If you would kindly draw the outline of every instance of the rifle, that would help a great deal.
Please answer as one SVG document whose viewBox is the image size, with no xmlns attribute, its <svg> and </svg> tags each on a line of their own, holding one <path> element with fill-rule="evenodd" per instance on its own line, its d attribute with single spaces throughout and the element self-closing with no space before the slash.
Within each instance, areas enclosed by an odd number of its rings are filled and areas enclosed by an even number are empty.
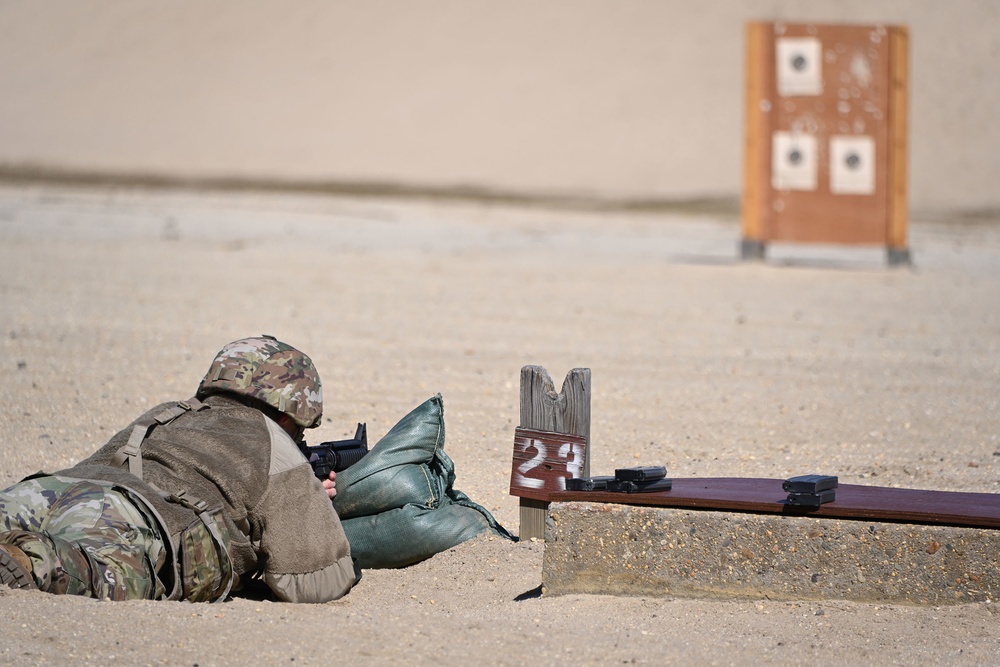
<svg viewBox="0 0 1000 667">
<path fill-rule="evenodd" d="M 323 442 L 315 446 L 309 446 L 305 441 L 299 442 L 299 447 L 303 454 L 311 465 L 317 478 L 321 480 L 327 479 L 331 471 L 340 472 L 361 460 L 368 453 L 366 423 L 359 423 L 354 439 Z"/>
</svg>

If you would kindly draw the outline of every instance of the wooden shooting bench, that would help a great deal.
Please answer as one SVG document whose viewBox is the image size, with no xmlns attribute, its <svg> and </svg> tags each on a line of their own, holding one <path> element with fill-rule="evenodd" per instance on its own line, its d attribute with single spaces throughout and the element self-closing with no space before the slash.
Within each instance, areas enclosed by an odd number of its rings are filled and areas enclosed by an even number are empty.
<svg viewBox="0 0 1000 667">
<path fill-rule="evenodd" d="M 834 501 L 812 509 L 789 505 L 780 479 L 740 478 L 672 478 L 672 490 L 648 493 L 566 490 L 566 478 L 589 476 L 589 369 L 574 369 L 558 395 L 545 369 L 528 365 L 522 369 L 521 426 L 515 430 L 510 492 L 521 501 L 520 539 L 546 539 L 542 584 L 546 594 L 587 593 L 713 597 L 768 597 L 774 599 L 842 599 L 919 604 L 940 604 L 994 599 L 1000 592 L 1000 494 L 942 491 L 840 484 Z M 566 419 L 564 412 L 572 404 L 576 419 Z M 837 471 L 799 471 L 834 475 Z M 564 388 L 572 386 L 572 401 Z"/>
<path fill-rule="evenodd" d="M 589 502 L 676 508 L 806 516 L 826 518 L 930 524 L 984 528 L 1000 528 L 1000 494 L 939 491 L 843 484 L 837 487 L 835 500 L 812 510 L 785 504 L 787 493 L 782 490 L 783 480 L 755 478 L 673 478 L 673 488 L 669 491 L 649 493 L 624 493 L 565 491 L 554 491 L 548 497 L 549 502 Z"/>
</svg>

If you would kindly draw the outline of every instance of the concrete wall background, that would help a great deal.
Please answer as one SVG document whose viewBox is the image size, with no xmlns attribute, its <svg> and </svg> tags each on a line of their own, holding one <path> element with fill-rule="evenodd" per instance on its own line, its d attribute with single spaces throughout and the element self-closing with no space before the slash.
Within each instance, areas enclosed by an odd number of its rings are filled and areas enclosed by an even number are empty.
<svg viewBox="0 0 1000 667">
<path fill-rule="evenodd" d="M 784 0 L 569 0 L 488 2 L 484 0 L 242 1 L 0 0 L 0 167 L 7 177 L 28 171 L 367 184 L 443 190 L 462 187 L 533 196 L 577 196 L 645 201 L 738 197 L 741 188 L 744 24 L 748 19 L 908 24 L 911 32 L 911 204 L 915 212 L 988 212 L 1000 208 L 1000 125 L 993 121 L 1000 97 L 1000 4 L 987 0 L 842 0 L 818 2 Z"/>
</svg>

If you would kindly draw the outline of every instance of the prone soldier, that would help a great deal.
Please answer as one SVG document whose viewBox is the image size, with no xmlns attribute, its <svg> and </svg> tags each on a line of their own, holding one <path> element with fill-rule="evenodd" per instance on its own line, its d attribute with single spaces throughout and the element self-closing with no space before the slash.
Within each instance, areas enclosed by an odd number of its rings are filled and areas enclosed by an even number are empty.
<svg viewBox="0 0 1000 667">
<path fill-rule="evenodd" d="M 323 409 L 321 379 L 310 357 L 270 335 L 237 340 L 221 348 L 193 398 L 159 405 L 134 421 L 89 458 L 64 471 L 36 474 L 0 492 L 0 585 L 111 599 L 183 599 L 193 601 L 223 600 L 247 578 L 261 579 L 279 599 L 294 602 L 324 602 L 346 595 L 359 579 L 342 526 L 330 501 L 335 493 L 335 473 L 320 481 L 297 447 L 305 429 L 319 426 Z"/>
</svg>

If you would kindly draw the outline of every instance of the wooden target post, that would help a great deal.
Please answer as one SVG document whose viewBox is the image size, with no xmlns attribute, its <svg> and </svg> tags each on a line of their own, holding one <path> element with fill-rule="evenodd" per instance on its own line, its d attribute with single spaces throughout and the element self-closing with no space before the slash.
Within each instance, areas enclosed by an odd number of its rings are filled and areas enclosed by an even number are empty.
<svg viewBox="0 0 1000 667">
<path fill-rule="evenodd" d="M 756 22 L 747 24 L 744 176 L 742 259 L 763 259 L 769 241 L 883 245 L 890 265 L 910 263 L 907 239 L 908 33 L 906 27 L 775 23 Z"/>
<path fill-rule="evenodd" d="M 590 369 L 576 368 L 567 374 L 560 392 L 556 393 L 553 382 L 545 368 L 530 365 L 522 367 L 520 390 L 520 425 L 515 431 L 510 486 L 510 494 L 520 498 L 520 516 L 519 539 L 543 538 L 549 497 L 552 493 L 565 490 L 565 479 L 589 476 L 590 463 L 589 458 L 591 374 Z"/>
</svg>

